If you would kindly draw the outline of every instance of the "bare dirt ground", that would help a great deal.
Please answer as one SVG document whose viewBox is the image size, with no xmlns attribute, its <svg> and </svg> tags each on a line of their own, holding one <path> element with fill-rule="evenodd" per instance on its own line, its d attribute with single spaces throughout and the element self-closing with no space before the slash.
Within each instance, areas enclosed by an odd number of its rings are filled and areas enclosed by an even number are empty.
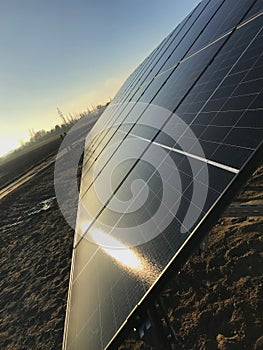
<svg viewBox="0 0 263 350">
<path fill-rule="evenodd" d="M 61 349 L 65 314 L 73 238 L 74 232 L 67 224 L 61 214 L 56 202 L 53 181 L 53 166 L 51 165 L 29 181 L 1 200 L 0 213 L 0 350 L 42 349 L 49 350 Z M 177 331 L 182 349 L 217 349 L 221 350 L 248 349 L 263 349 L 262 314 L 263 305 L 262 296 L 263 281 L 262 276 L 262 229 L 263 217 L 249 217 L 245 218 L 221 218 L 212 231 L 210 237 L 209 252 L 205 255 L 192 257 L 178 276 L 170 284 L 164 292 L 166 303 L 169 307 L 169 316 Z M 237 203 L 262 203 L 263 199 L 262 183 L 263 166 L 254 174 L 254 179 L 235 201 Z M 125 342 L 120 349 L 151 349 L 142 342 L 130 339 Z"/>
<path fill-rule="evenodd" d="M 66 223 L 56 203 L 53 181 L 53 165 L 48 168 L 12 193 L 2 199 L 0 216 L 1 224 L 1 231 L 0 242 L 1 246 L 0 293 L 0 349 L 60 349 L 62 342 L 69 274 L 72 249 L 73 231 Z"/>
<path fill-rule="evenodd" d="M 26 149 L 24 150 L 22 149 L 18 151 L 13 153 L 8 157 L 0 160 L 0 189 L 4 188 L 4 187 L 10 183 L 15 179 L 19 179 L 25 172 L 37 165 L 42 165 L 43 161 L 52 155 L 56 154 L 61 143 L 61 139 L 58 134 L 57 136 L 52 136 L 51 140 L 47 140 L 46 142 L 40 142 L 31 147 L 30 151 Z"/>
</svg>

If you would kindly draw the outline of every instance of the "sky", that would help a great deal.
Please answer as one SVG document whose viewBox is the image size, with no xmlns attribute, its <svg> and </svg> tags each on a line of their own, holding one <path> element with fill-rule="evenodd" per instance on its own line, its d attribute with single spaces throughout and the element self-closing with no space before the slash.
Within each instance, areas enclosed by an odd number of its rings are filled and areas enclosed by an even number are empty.
<svg viewBox="0 0 263 350">
<path fill-rule="evenodd" d="M 19 145 L 19 140 L 26 140 L 29 136 L 29 127 L 36 131 L 43 129 L 48 130 L 61 122 L 57 112 L 57 107 L 66 115 L 70 113 L 78 113 L 98 104 L 103 104 L 113 97 L 128 76 L 198 3 L 199 0 L 37 0 L 0 0 L 0 156 Z"/>
</svg>

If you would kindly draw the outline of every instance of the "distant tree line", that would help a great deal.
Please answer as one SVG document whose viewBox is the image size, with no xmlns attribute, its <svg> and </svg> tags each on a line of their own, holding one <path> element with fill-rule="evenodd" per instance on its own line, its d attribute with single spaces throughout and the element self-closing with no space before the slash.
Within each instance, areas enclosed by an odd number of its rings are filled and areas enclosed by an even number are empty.
<svg viewBox="0 0 263 350">
<path fill-rule="evenodd" d="M 57 108 L 58 114 L 58 115 L 62 121 L 61 125 L 57 124 L 56 123 L 55 127 L 48 131 L 43 129 L 37 131 L 33 131 L 35 130 L 31 128 L 29 130 L 30 137 L 29 141 L 24 144 L 24 146 L 29 145 L 38 141 L 44 140 L 49 137 L 53 135 L 57 135 L 62 133 L 62 134 L 68 131 L 70 127 L 72 127 L 76 122 L 82 118 L 87 117 L 91 117 L 91 118 L 95 116 L 97 112 L 106 107 L 109 103 L 109 102 L 104 105 L 99 104 L 96 106 L 92 106 L 92 109 L 86 108 L 88 109 L 80 113 L 75 113 L 73 114 L 71 113 L 65 116 L 63 114 L 60 110 L 61 109 Z"/>
<path fill-rule="evenodd" d="M 66 133 L 76 122 L 82 118 L 87 117 L 91 118 L 97 115 L 97 113 L 101 111 L 101 109 L 106 108 L 110 102 L 109 102 L 104 105 L 99 104 L 96 106 L 92 106 L 92 109 L 86 108 L 88 109 L 80 113 L 69 114 L 64 116 L 62 112 L 57 107 L 58 115 L 62 122 L 60 125 L 56 124 L 53 129 L 47 130 L 43 129 L 36 131 L 32 128 L 28 128 L 30 139 L 29 137 L 29 141 L 20 141 L 20 147 L 12 151 L 5 156 L 0 158 L 4 159 L 5 158 L 14 155 L 22 150 L 32 146 L 33 145 L 47 140 L 51 137 L 58 135 L 58 136 Z"/>
</svg>

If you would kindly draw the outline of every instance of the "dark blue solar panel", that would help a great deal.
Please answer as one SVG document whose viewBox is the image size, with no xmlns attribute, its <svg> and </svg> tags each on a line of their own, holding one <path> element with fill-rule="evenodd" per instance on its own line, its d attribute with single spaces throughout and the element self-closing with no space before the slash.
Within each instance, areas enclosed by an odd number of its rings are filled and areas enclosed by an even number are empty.
<svg viewBox="0 0 263 350">
<path fill-rule="evenodd" d="M 218 9 L 213 17 L 202 33 L 191 48 L 188 54 L 190 55 L 203 47 L 217 38 L 223 35 L 236 26 L 241 20 L 254 2 L 253 0 L 238 0 L 233 2 L 232 0 L 225 0 L 222 5 Z"/>
<path fill-rule="evenodd" d="M 103 114 L 88 136 L 85 149 L 69 295 L 63 349 L 96 350 L 115 347 L 111 341 L 131 313 L 135 312 L 137 307 L 153 285 L 158 284 L 161 274 L 179 253 L 180 247 L 186 249 L 189 241 L 211 210 L 221 199 L 229 185 L 239 177 L 240 170 L 255 153 L 261 143 L 263 134 L 262 109 L 262 67 L 262 16 L 250 17 L 261 10 L 260 1 L 227 1 L 212 0 L 202 3 L 148 57 L 122 87 L 116 98 Z"/>
<path fill-rule="evenodd" d="M 179 63 L 181 59 L 183 59 L 188 53 L 192 46 L 200 36 L 203 30 L 208 26 L 210 22 L 213 18 L 220 7 L 222 6 L 223 2 L 222 0 L 217 0 L 213 1 L 209 1 L 207 4 L 205 2 L 204 5 L 203 10 L 198 17 L 194 20 L 192 25 L 182 38 L 179 44 L 162 67 L 162 72 L 173 67 Z"/>
<path fill-rule="evenodd" d="M 245 20 L 249 20 L 249 19 L 253 18 L 253 16 L 259 15 L 263 10 L 263 5 L 262 1 L 258 0 L 257 0 L 253 6 L 250 10 L 245 17 Z"/>
</svg>

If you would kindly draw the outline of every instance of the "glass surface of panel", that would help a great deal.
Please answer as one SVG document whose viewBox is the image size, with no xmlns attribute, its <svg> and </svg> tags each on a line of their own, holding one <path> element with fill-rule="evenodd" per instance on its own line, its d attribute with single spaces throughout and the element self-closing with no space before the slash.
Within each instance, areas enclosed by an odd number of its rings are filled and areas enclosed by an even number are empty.
<svg viewBox="0 0 263 350">
<path fill-rule="evenodd" d="M 63 350 L 104 350 L 153 285 L 157 284 L 162 273 L 177 255 L 183 244 L 185 249 L 198 226 L 225 192 L 231 182 L 237 179 L 240 170 L 256 150 L 263 138 L 262 111 L 262 66 L 262 17 L 258 16 L 240 26 L 233 32 L 183 61 L 183 56 L 194 42 L 201 46 L 238 23 L 250 4 L 247 0 L 233 6 L 234 14 L 229 7 L 230 1 L 202 2 L 190 16 L 168 37 L 161 44 L 128 79 L 121 89 L 114 103 L 108 107 L 87 137 L 82 175 L 69 294 L 63 345 Z M 169 40 L 178 38 L 181 32 L 183 40 L 180 51 L 172 53 L 174 61 L 180 63 L 176 68 L 168 70 L 138 89 L 134 102 L 128 101 L 140 79 L 145 79 L 147 70 L 157 66 L 162 56 L 161 51 L 168 49 Z M 258 1 L 250 13 L 259 11 Z M 227 16 L 232 13 L 230 21 L 226 21 Z"/>
<path fill-rule="evenodd" d="M 248 13 L 245 18 L 245 20 L 251 19 L 254 16 L 258 14 L 263 11 L 263 2 L 261 0 L 257 0 L 251 9 Z"/>
<path fill-rule="evenodd" d="M 247 26 L 242 26 L 233 33 L 206 71 L 193 88 L 176 112 L 187 122 L 191 124 L 199 139 L 202 144 L 206 157 L 211 160 L 235 167 L 240 168 L 244 162 L 259 143 L 262 138 L 263 119 L 259 117 L 259 111 L 255 111 L 255 104 L 261 94 L 262 86 L 260 67 L 259 63 L 262 57 L 262 49 L 260 49 L 262 40 L 262 18 L 257 18 Z M 246 126 L 251 128 L 243 142 L 241 139 Z M 195 155 L 196 153 L 193 146 L 192 151 Z M 248 117 L 254 115 L 254 120 Z"/>
<path fill-rule="evenodd" d="M 243 19 L 245 14 L 249 10 L 252 5 L 254 1 L 252 0 L 237 0 L 233 2 L 232 0 L 225 0 L 221 7 L 220 6 L 211 20 L 204 30 L 202 34 L 194 44 L 191 48 L 188 54 L 190 55 L 197 51 L 209 43 L 218 38 L 232 29 Z"/>
<path fill-rule="evenodd" d="M 166 62 L 172 57 L 172 63 L 173 64 L 169 63 L 169 67 L 178 63 L 185 55 L 189 47 L 191 46 L 192 42 L 187 36 L 194 24 L 198 21 L 200 17 L 204 17 L 208 11 L 209 5 L 209 1 L 204 1 L 199 4 L 187 19 L 187 20 L 183 21 L 178 31 L 174 33 L 165 50 L 164 49 L 160 58 L 147 77 L 148 81 L 166 69 Z M 213 11 L 214 7 L 209 11 Z"/>
<path fill-rule="evenodd" d="M 202 32 L 206 27 L 213 17 L 220 6 L 222 6 L 223 2 L 222 0 L 216 0 L 214 1 L 210 1 L 204 4 L 203 10 L 193 23 L 191 27 L 184 34 L 181 41 L 179 41 L 178 45 L 172 53 L 169 58 L 162 67 L 161 71 L 164 71 L 173 67 L 179 63 L 181 59 L 187 56 L 190 49 L 195 42 L 200 36 Z"/>
<path fill-rule="evenodd" d="M 225 38 L 223 38 L 209 47 L 205 50 L 201 51 L 195 55 L 184 61 L 180 63 L 166 82 L 163 89 L 158 93 L 153 101 L 153 103 L 173 111 L 175 110 L 191 88 L 192 86 L 205 69 L 219 49 L 224 42 Z M 147 91 L 142 97 L 141 101 L 145 102 L 145 96 L 147 96 Z"/>
</svg>

